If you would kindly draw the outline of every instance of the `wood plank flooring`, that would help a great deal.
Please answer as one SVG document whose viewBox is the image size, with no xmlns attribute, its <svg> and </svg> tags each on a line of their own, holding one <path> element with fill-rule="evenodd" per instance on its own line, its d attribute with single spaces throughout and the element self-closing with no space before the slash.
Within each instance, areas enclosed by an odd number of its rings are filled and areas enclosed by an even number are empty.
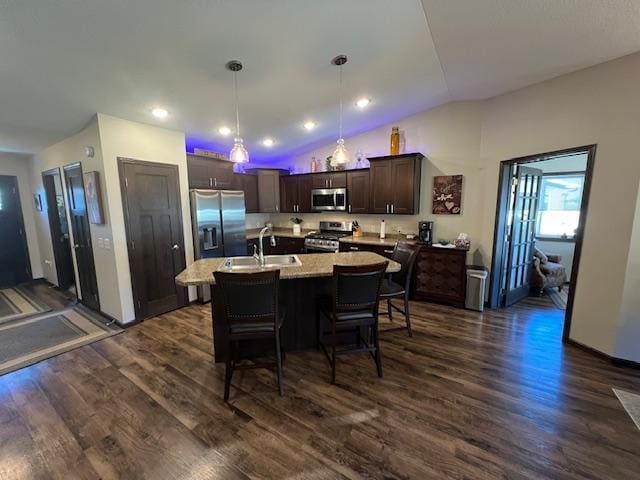
<svg viewBox="0 0 640 480">
<path fill-rule="evenodd" d="M 193 306 L 147 321 L 119 335 L 76 350 L 0 378 L 0 478 L 4 480 L 37 478 L 74 479 L 427 479 L 436 478 L 481 479 L 511 478 L 518 479 L 637 479 L 640 471 L 640 434 L 615 397 L 611 386 L 640 393 L 640 371 L 612 366 L 604 360 L 560 342 L 562 313 L 546 299 L 529 299 L 508 310 L 477 313 L 437 305 L 412 303 L 414 338 L 400 332 L 380 334 L 385 378 L 378 380 L 372 360 L 366 356 L 345 357 L 338 363 L 337 386 L 329 385 L 329 369 L 322 355 L 314 351 L 288 355 L 285 364 L 285 397 L 278 397 L 274 375 L 266 371 L 246 371 L 234 377 L 230 407 L 222 403 L 224 366 L 212 363 L 210 307 Z"/>
</svg>

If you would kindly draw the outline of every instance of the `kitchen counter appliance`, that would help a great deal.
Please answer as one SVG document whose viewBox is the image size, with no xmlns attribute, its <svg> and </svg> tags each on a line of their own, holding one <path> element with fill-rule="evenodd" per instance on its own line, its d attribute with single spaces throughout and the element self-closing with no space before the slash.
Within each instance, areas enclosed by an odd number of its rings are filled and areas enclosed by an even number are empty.
<svg viewBox="0 0 640 480">
<path fill-rule="evenodd" d="M 207 258 L 240 256 L 247 254 L 247 246 L 245 220 L 245 209 L 244 192 L 240 191 L 220 190 L 203 190 L 195 189 L 190 191 L 192 222 L 195 260 Z M 199 288 L 198 295 L 199 300 L 205 302 L 210 300 L 210 292 L 208 288 Z"/>
<path fill-rule="evenodd" d="M 311 202 L 313 211 L 346 211 L 347 207 L 347 190 L 344 188 L 329 188 L 327 189 L 313 189 L 311 192 Z"/>
<path fill-rule="evenodd" d="M 352 222 L 343 222 L 321 221 L 319 224 L 319 231 L 309 233 L 305 239 L 305 253 L 334 253 L 339 251 L 339 238 L 352 235 Z"/>
</svg>

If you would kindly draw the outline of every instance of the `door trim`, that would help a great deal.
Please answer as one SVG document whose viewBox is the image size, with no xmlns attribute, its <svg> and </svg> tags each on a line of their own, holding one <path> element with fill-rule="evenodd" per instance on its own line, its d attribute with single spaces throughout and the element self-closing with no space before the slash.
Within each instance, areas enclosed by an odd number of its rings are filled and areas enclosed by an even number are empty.
<svg viewBox="0 0 640 480">
<path fill-rule="evenodd" d="M 177 164 L 173 164 L 149 161 L 138 160 L 126 157 L 117 157 L 120 189 L 124 219 L 128 262 L 132 288 L 132 295 L 134 307 L 135 319 L 136 323 L 140 322 L 147 318 L 141 312 L 141 302 L 133 280 L 133 274 L 135 263 L 132 255 L 131 242 L 130 219 L 129 207 L 127 197 L 127 191 L 126 178 L 124 170 L 126 165 L 133 165 L 150 166 L 170 169 L 174 171 L 176 175 L 176 182 L 178 210 L 178 220 L 181 227 L 180 232 L 182 239 L 182 243 L 181 247 L 185 265 L 187 264 L 186 255 L 184 229 L 180 183 L 180 172 Z M 186 306 L 188 302 L 188 298 L 187 289 L 183 287 L 177 287 L 180 303 L 179 308 Z"/>
<path fill-rule="evenodd" d="M 25 257 L 25 270 L 27 275 L 27 279 L 33 279 L 33 273 L 31 267 L 31 259 L 29 251 L 24 219 L 24 213 L 21 201 L 18 177 L 14 175 L 0 175 L 0 177 L 4 177 L 12 179 L 14 190 L 15 188 L 16 206 L 18 210 L 19 224 L 22 231 L 22 244 Z"/>
<path fill-rule="evenodd" d="M 503 195 L 505 183 L 509 183 L 509 170 L 514 163 L 533 163 L 546 160 L 560 156 L 581 153 L 587 153 L 587 161 L 584 173 L 585 177 L 584 181 L 578 231 L 575 237 L 574 255 L 570 283 L 571 287 L 569 291 L 565 313 L 562 338 L 563 342 L 571 341 L 569 337 L 572 319 L 574 302 L 582 250 L 585 222 L 587 217 L 591 187 L 597 148 L 597 143 L 538 154 L 524 156 L 502 161 L 499 166 L 499 180 L 497 196 L 490 283 L 489 308 L 497 308 L 499 295 L 501 268 L 496 268 L 499 264 L 496 253 L 499 240 L 499 225 L 503 225 L 505 209 L 508 208 L 508 197 L 506 201 Z"/>
</svg>

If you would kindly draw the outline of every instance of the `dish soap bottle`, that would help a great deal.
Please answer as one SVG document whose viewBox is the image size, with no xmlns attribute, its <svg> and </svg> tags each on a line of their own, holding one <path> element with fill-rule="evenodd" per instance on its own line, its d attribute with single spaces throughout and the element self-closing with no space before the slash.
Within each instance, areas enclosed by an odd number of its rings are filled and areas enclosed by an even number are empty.
<svg viewBox="0 0 640 480">
<path fill-rule="evenodd" d="M 400 140 L 399 127 L 392 127 L 392 131 L 390 139 L 390 155 L 398 155 L 400 151 Z"/>
</svg>

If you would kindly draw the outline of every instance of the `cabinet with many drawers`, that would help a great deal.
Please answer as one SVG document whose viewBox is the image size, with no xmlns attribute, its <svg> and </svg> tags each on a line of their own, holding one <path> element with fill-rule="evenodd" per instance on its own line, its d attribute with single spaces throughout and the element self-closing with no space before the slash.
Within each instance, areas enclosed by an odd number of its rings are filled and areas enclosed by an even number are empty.
<svg viewBox="0 0 640 480">
<path fill-rule="evenodd" d="M 466 258 L 467 250 L 461 249 L 448 249 L 429 246 L 421 246 L 415 265 L 414 288 L 413 295 L 415 299 L 451 305 L 464 308 L 465 300 L 466 278 Z"/>
</svg>

